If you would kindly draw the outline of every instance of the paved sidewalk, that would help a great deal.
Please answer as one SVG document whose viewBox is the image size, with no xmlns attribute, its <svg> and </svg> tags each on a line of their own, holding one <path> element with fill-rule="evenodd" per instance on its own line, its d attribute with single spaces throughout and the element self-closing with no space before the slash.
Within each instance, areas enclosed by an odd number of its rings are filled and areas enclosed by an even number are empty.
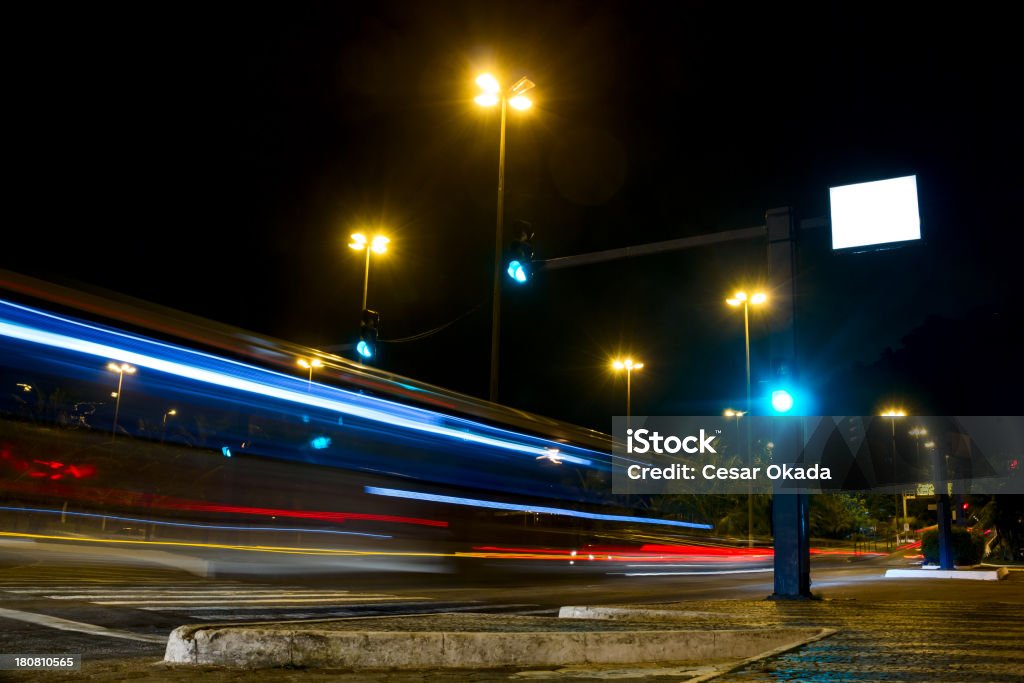
<svg viewBox="0 0 1024 683">
<path fill-rule="evenodd" d="M 825 626 L 838 629 L 838 633 L 768 660 L 761 661 L 715 679 L 748 683 L 774 681 L 893 681 L 935 683 L 1024 681 L 1024 602 L 972 602 L 924 600 L 873 602 L 850 599 L 812 601 L 725 601 L 676 603 L 668 605 L 643 605 L 644 609 L 686 609 L 685 628 L 699 628 Z"/>
<path fill-rule="evenodd" d="M 1024 572 L 1014 572 L 1007 581 L 993 582 L 928 581 L 905 579 L 887 579 L 815 585 L 828 599 L 814 601 L 721 600 L 691 601 L 641 607 L 679 609 L 688 613 L 678 629 L 772 628 L 777 626 L 835 628 L 840 632 L 786 653 L 723 673 L 719 667 L 657 665 L 649 666 L 555 667 L 458 671 L 436 669 L 410 672 L 313 670 L 305 669 L 232 670 L 209 666 L 177 668 L 163 665 L 155 657 L 93 661 L 87 658 L 81 674 L 9 675 L 10 680 L 79 681 L 165 680 L 186 683 L 206 681 L 252 681 L 259 683 L 302 681 L 356 683 L 417 683 L 429 681 L 467 681 L 477 683 L 552 680 L 576 683 L 581 681 L 644 680 L 658 682 L 708 680 L 748 683 L 783 681 L 832 682 L 905 681 L 913 683 L 1020 683 L 1024 677 Z"/>
</svg>

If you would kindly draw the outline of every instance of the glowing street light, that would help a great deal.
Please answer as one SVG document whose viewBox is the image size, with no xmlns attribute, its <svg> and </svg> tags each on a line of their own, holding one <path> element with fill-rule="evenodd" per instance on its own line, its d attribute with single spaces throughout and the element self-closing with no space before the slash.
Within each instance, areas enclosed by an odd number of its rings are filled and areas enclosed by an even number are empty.
<svg viewBox="0 0 1024 683">
<path fill-rule="evenodd" d="M 901 408 L 892 407 L 885 410 L 880 416 L 890 418 L 892 438 L 893 481 L 894 487 L 896 486 L 897 474 L 897 455 L 895 429 L 896 419 L 906 417 L 907 413 Z M 894 514 L 894 521 L 897 527 L 896 532 L 896 542 L 899 543 L 899 538 L 900 534 L 897 520 L 899 513 L 899 499 L 894 492 L 894 499 L 896 506 L 896 510 Z M 905 500 L 904 498 L 903 507 L 904 510 L 903 521 L 905 527 L 906 525 Z"/>
<path fill-rule="evenodd" d="M 612 365 L 613 370 L 617 372 L 625 370 L 627 378 L 627 398 L 626 407 L 627 429 L 629 425 L 629 420 L 631 413 L 631 375 L 632 371 L 641 370 L 645 365 L 641 362 L 635 362 L 630 358 L 618 359 L 613 360 Z"/>
<path fill-rule="evenodd" d="M 746 545 L 752 549 L 754 546 L 754 483 L 749 480 L 746 484 Z M 735 411 L 728 407 L 722 415 L 728 418 L 736 418 L 736 439 L 739 440 L 739 418 L 743 417 L 747 413 L 744 411 Z M 746 454 L 748 454 L 748 461 L 751 461 L 750 454 L 751 446 L 749 438 L 746 444 Z"/>
<path fill-rule="evenodd" d="M 311 391 L 311 385 L 313 369 L 322 366 L 320 359 L 313 359 L 308 361 L 300 358 L 297 361 L 298 366 L 309 370 L 309 374 L 307 391 Z"/>
<path fill-rule="evenodd" d="M 495 253 L 492 295 L 492 318 L 491 357 L 489 399 L 493 402 L 498 401 L 498 378 L 500 331 L 500 299 L 503 264 L 503 232 L 506 129 L 507 108 L 510 104 L 514 109 L 525 110 L 531 107 L 533 102 L 524 94 L 534 88 L 535 84 L 524 76 L 517 81 L 506 91 L 492 74 L 481 74 L 475 81 L 482 91 L 474 100 L 478 105 L 485 106 L 501 105 L 497 199 L 497 209 Z"/>
<path fill-rule="evenodd" d="M 762 292 L 757 292 L 749 297 L 745 291 L 738 291 L 730 298 L 725 299 L 728 305 L 734 307 L 743 306 L 744 322 L 746 385 L 746 411 L 737 415 L 737 428 L 739 415 L 748 413 L 752 410 L 749 317 L 749 305 L 761 305 L 767 301 L 767 296 Z M 772 408 L 778 413 L 785 413 L 792 409 L 793 403 L 792 395 L 784 389 L 772 390 L 771 401 Z M 748 546 L 753 548 L 752 524 L 753 526 L 752 483 L 748 481 Z M 748 424 L 746 444 L 748 467 L 751 459 L 749 429 Z"/>
<path fill-rule="evenodd" d="M 928 436 L 928 430 L 920 426 L 915 426 L 907 432 L 915 438 L 915 452 L 916 462 L 920 464 L 920 454 L 921 438 Z M 903 515 L 904 523 L 906 523 L 907 515 L 906 493 L 901 493 Z M 934 446 L 933 442 L 930 441 L 925 443 L 926 449 L 929 445 Z"/>
<path fill-rule="evenodd" d="M 162 431 L 161 442 L 164 442 L 166 439 L 167 423 L 168 417 L 172 417 L 177 415 L 177 409 L 172 408 L 164 412 L 162 420 Z"/>
<path fill-rule="evenodd" d="M 386 252 L 390 239 L 382 235 L 376 235 L 370 240 L 362 233 L 355 233 L 351 235 L 352 242 L 347 245 L 355 251 L 365 250 L 366 254 L 366 258 L 364 276 L 364 287 L 362 305 L 364 311 L 367 307 L 368 285 L 368 276 L 369 272 L 371 251 L 381 255 Z"/>
<path fill-rule="evenodd" d="M 108 370 L 119 373 L 118 387 L 116 393 L 116 397 L 115 410 L 112 433 L 112 439 L 116 438 L 118 417 L 119 413 L 119 405 L 121 400 L 123 380 L 125 374 L 135 374 L 136 368 L 126 363 L 118 364 L 112 361 L 106 366 Z"/>
<path fill-rule="evenodd" d="M 766 294 L 759 292 L 749 297 L 746 292 L 740 291 L 735 293 L 733 297 L 726 299 L 727 304 L 734 307 L 743 306 L 744 316 L 745 350 L 746 372 L 746 413 L 751 411 L 751 374 L 749 320 L 749 305 L 759 305 L 767 301 Z M 792 407 L 791 403 L 782 410 L 776 409 L 780 412 L 785 412 Z M 787 394 L 791 402 L 793 399 Z M 773 408 L 775 399 L 773 395 Z"/>
<path fill-rule="evenodd" d="M 163 427 L 166 431 L 167 419 L 170 416 L 177 416 L 177 410 L 172 408 L 163 414 Z"/>
</svg>

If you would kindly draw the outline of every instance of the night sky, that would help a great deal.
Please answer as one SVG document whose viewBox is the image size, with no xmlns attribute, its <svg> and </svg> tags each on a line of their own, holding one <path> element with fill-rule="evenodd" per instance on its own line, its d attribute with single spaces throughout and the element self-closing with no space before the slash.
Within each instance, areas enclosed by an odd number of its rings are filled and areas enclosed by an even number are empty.
<svg viewBox="0 0 1024 683">
<path fill-rule="evenodd" d="M 819 3 L 798 9 L 727 3 L 547 2 L 340 2 L 266 5 L 88 4 L 9 11 L 6 26 L 5 221 L 0 266 L 46 279 L 86 283 L 273 336 L 322 348 L 354 342 L 358 326 L 364 261 L 345 246 L 354 230 L 385 230 L 394 249 L 371 265 L 369 306 L 381 312 L 383 338 L 403 338 L 460 319 L 426 340 L 383 346 L 380 367 L 482 397 L 487 391 L 498 140 L 498 112 L 474 105 L 475 75 L 489 69 L 507 84 L 524 74 L 537 83 L 530 112 L 509 112 L 505 234 L 518 220 L 531 223 L 539 259 L 763 224 L 765 209 L 791 205 L 801 218 L 827 214 L 829 186 L 917 173 L 924 240 L 908 248 L 864 254 L 832 254 L 826 229 L 802 235 L 797 307 L 801 378 L 817 394 L 820 413 L 859 414 L 895 398 L 917 413 L 1021 414 L 1021 313 L 1022 57 L 1008 9 L 940 9 L 933 3 Z M 743 316 L 723 303 L 734 288 L 765 278 L 765 245 L 761 240 L 540 274 L 527 288 L 505 288 L 501 398 L 510 405 L 608 431 L 611 415 L 624 413 L 624 382 L 608 373 L 609 357 L 628 350 L 648 365 L 634 380 L 633 414 L 714 414 L 743 401 Z M 766 371 L 763 319 L 752 318 L 755 383 Z"/>
</svg>

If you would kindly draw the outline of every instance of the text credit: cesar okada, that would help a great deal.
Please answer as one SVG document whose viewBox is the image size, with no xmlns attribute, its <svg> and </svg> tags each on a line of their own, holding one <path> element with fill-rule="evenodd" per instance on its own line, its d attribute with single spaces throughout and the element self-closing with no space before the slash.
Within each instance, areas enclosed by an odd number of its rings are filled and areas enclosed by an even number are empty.
<svg viewBox="0 0 1024 683">
<path fill-rule="evenodd" d="M 696 464 L 673 463 L 662 466 L 646 465 L 633 463 L 624 469 L 628 479 L 636 481 L 661 480 L 751 481 L 766 480 L 832 480 L 830 468 L 816 464 L 806 465 L 780 463 L 761 466 L 724 466 L 720 463 Z M 707 433 L 702 427 L 698 433 L 681 437 L 674 435 L 664 436 L 658 432 L 645 429 L 627 429 L 627 453 L 631 455 L 655 454 L 659 455 L 692 454 L 718 455 L 715 445 L 716 435 Z"/>
</svg>

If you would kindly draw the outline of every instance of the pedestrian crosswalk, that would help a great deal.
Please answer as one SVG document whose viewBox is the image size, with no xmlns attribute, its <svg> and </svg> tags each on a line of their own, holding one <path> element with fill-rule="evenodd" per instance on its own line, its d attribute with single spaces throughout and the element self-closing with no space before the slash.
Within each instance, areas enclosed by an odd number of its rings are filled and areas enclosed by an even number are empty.
<svg viewBox="0 0 1024 683">
<path fill-rule="evenodd" d="M 194 619 L 224 621 L 325 618 L 363 614 L 415 612 L 455 606 L 442 604 L 426 595 L 401 595 L 379 591 L 358 591 L 346 589 L 274 585 L 228 580 L 206 580 L 177 573 L 144 572 L 136 573 L 119 568 L 100 567 L 76 571 L 44 571 L 38 572 L 7 570 L 0 573 L 0 600 L 50 599 L 56 604 L 86 603 L 103 607 L 129 609 L 186 616 Z"/>
<path fill-rule="evenodd" d="M 122 610 L 137 610 L 185 620 L 205 622 L 265 621 L 470 611 L 517 613 L 535 613 L 536 604 L 491 605 L 475 600 L 452 601 L 449 597 L 429 595 L 429 591 L 404 594 L 373 590 L 353 590 L 331 587 L 268 584 L 245 581 L 204 579 L 173 572 L 134 571 L 124 568 L 80 568 L 73 572 L 48 568 L 33 571 L 26 567 L 0 569 L 0 603 L 45 599 L 55 610 L 83 605 Z"/>
<path fill-rule="evenodd" d="M 402 596 L 378 592 L 357 592 L 345 590 L 312 590 L 296 587 L 260 588 L 234 583 L 217 582 L 210 584 L 166 585 L 156 589 L 125 586 L 84 587 L 80 585 L 22 586 L 0 585 L 0 590 L 11 596 L 23 598 L 45 598 L 58 601 L 80 601 L 102 606 L 128 608 L 157 612 L 166 612 L 220 620 L 250 620 L 350 616 L 357 605 L 360 612 L 372 607 L 394 611 L 395 607 L 423 607 L 432 600 L 425 596 Z"/>
</svg>

